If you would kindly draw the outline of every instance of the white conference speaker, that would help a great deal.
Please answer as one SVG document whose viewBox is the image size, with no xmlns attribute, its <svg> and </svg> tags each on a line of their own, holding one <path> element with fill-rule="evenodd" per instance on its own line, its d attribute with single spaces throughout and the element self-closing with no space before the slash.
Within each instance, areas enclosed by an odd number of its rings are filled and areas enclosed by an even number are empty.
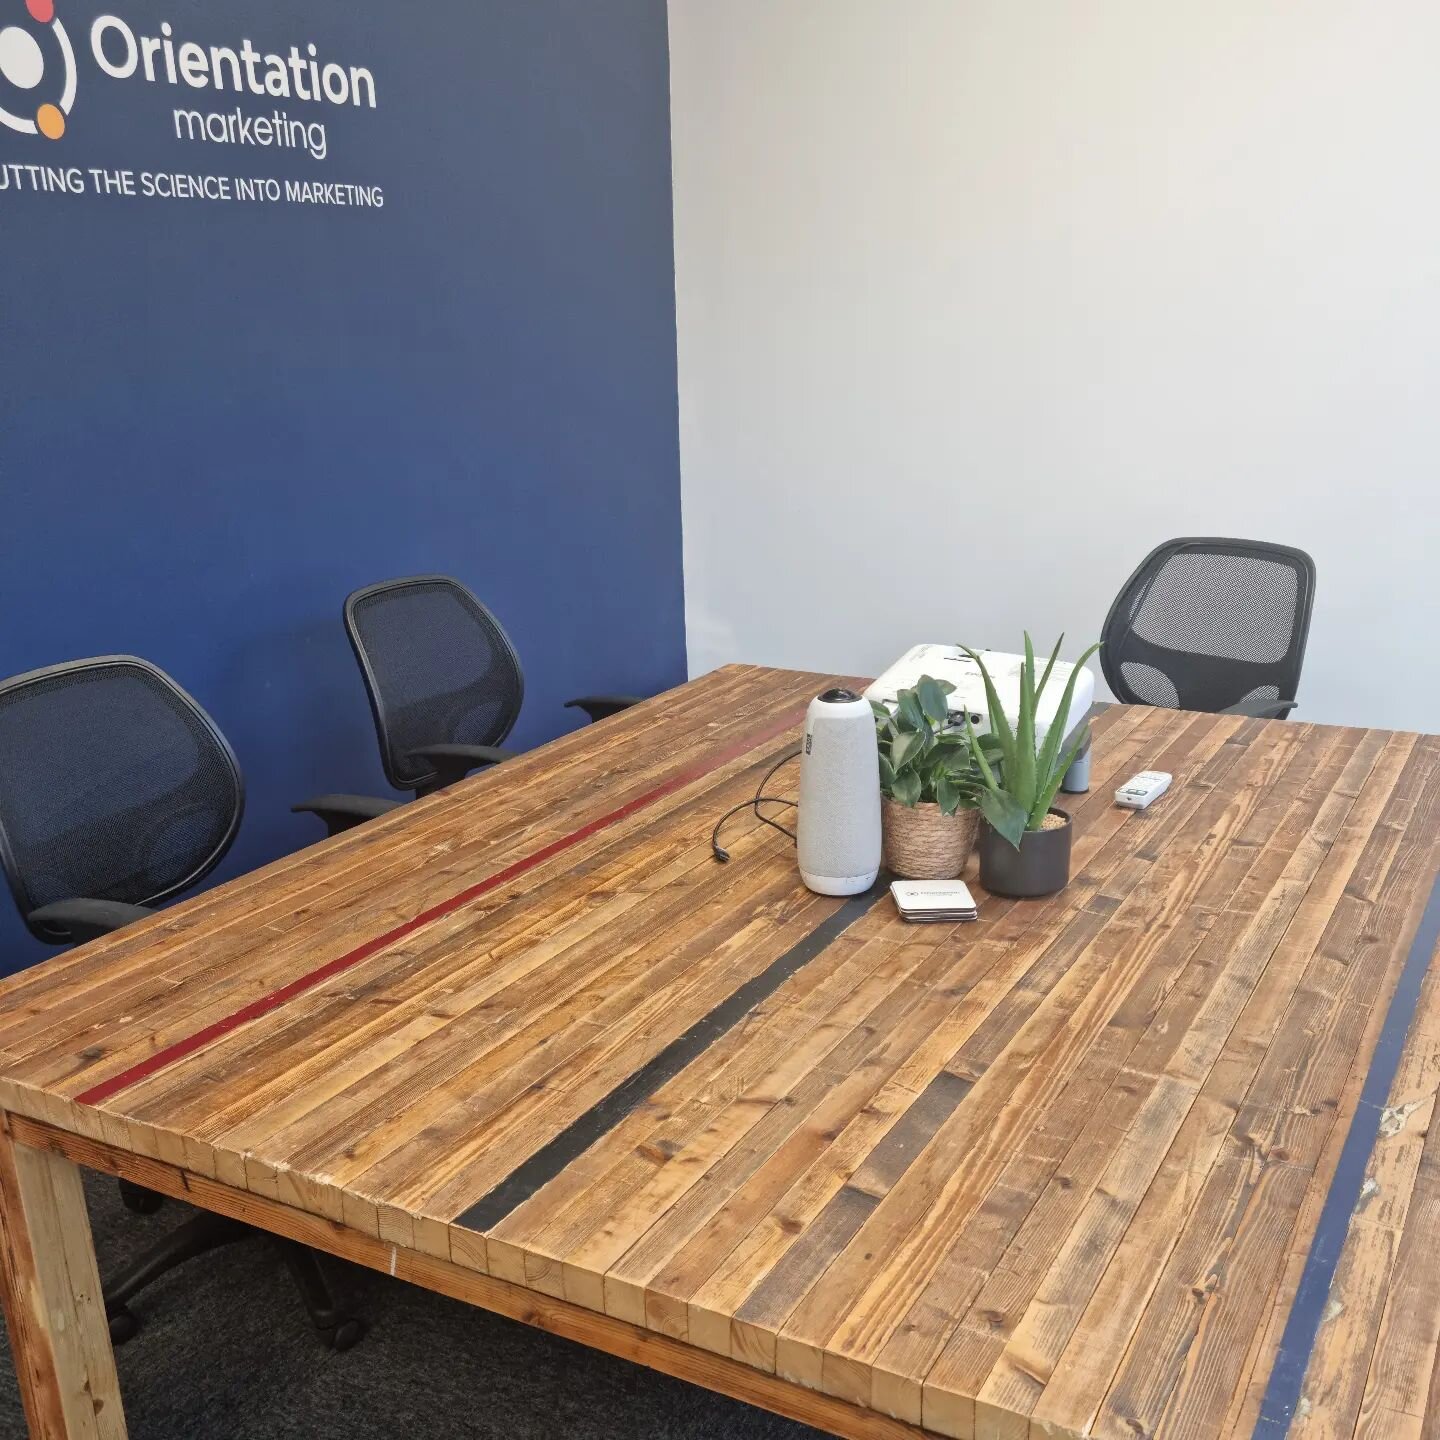
<svg viewBox="0 0 1440 1440">
<path fill-rule="evenodd" d="M 876 880 L 881 858 L 881 816 L 875 719 L 868 700 L 846 689 L 829 689 L 814 699 L 807 710 L 801 762 L 797 832 L 799 870 L 806 887 L 825 895 L 853 895 L 867 890 Z"/>
</svg>

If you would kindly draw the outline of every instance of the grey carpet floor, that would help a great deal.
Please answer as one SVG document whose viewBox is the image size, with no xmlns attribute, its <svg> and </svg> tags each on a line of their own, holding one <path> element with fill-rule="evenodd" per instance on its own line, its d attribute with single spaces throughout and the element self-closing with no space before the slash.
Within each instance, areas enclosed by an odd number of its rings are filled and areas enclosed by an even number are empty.
<svg viewBox="0 0 1440 1440">
<path fill-rule="evenodd" d="M 352 1309 L 370 1322 L 370 1332 L 354 1350 L 338 1356 L 320 1347 L 277 1252 L 257 1239 L 202 1257 L 156 1283 L 133 1307 L 144 1328 L 116 1354 L 131 1440 L 475 1440 L 569 1437 L 573 1440 L 661 1437 L 665 1440 L 820 1440 L 818 1432 L 361 1268 L 334 1263 L 330 1272 Z M 185 1208 L 169 1201 L 155 1217 L 136 1217 L 122 1207 L 114 1181 L 87 1175 L 92 1223 L 103 1275 L 184 1216 Z M 0 1436 L 20 1440 L 26 1433 L 12 1366 L 0 1365 Z"/>
</svg>

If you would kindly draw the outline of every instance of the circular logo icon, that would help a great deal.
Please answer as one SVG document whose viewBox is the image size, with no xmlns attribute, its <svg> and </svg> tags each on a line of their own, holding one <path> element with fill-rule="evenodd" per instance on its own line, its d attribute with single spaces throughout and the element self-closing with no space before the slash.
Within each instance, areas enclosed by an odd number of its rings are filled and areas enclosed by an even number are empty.
<svg viewBox="0 0 1440 1440">
<path fill-rule="evenodd" d="M 0 124 L 24 134 L 38 134 L 55 141 L 63 135 L 76 92 L 77 74 L 74 53 L 64 26 L 55 14 L 54 0 L 23 0 L 25 14 L 19 23 L 7 24 L 0 20 L 0 77 L 5 83 L 0 92 Z M 63 66 L 63 78 L 52 77 L 47 87 L 46 46 L 41 43 L 47 32 L 54 37 Z M 15 6 L 18 0 L 0 0 L 0 10 Z"/>
</svg>

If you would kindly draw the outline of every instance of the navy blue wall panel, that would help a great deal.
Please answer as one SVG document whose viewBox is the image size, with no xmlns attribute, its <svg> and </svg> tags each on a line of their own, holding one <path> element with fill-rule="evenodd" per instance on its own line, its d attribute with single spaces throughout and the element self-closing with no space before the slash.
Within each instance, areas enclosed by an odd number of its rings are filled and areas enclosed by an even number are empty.
<svg viewBox="0 0 1440 1440">
<path fill-rule="evenodd" d="M 291 801 L 327 788 L 387 793 L 361 685 L 338 618 L 345 593 L 377 578 L 434 570 L 462 577 L 499 613 L 527 665 L 527 702 L 513 743 L 528 747 L 577 724 L 560 701 L 588 689 L 654 691 L 684 678 L 665 0 L 433 0 L 425 5 L 283 0 L 53 0 L 75 50 L 76 95 L 58 140 L 0 127 L 0 675 L 93 653 L 138 652 L 170 671 L 213 713 L 236 747 L 250 787 L 247 821 L 221 879 L 317 839 L 317 822 L 287 814 Z M 374 74 L 376 107 L 257 98 L 167 82 L 105 75 L 90 49 L 91 21 L 111 7 L 132 33 L 199 44 L 288 53 L 290 45 Z M 383 189 L 384 208 L 151 197 L 58 190 L 27 166 L 161 173 L 339 182 Z M 176 137 L 175 109 L 297 116 L 326 126 L 326 155 Z M 62 97 L 63 63 L 41 1 L 0 0 L 0 25 L 33 33 L 47 66 L 37 85 L 23 85 L 28 45 L 10 38 L 0 108 L 22 120 Z M 0 970 L 39 956 L 8 909 L 0 917 Z M 125 60 L 123 34 L 110 32 L 112 67 Z"/>
</svg>

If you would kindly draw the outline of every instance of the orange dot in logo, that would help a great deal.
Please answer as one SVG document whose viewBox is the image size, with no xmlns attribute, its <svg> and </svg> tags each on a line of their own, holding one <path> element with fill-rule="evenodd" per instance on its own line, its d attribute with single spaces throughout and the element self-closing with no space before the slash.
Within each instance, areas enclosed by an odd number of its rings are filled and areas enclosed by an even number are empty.
<svg viewBox="0 0 1440 1440">
<path fill-rule="evenodd" d="M 53 0 L 26 0 L 27 9 L 32 18 L 38 23 L 50 24 L 54 17 L 54 7 Z"/>
<path fill-rule="evenodd" d="M 58 140 L 65 132 L 65 117 L 57 106 L 47 103 L 39 107 L 36 116 L 36 125 L 42 135 L 51 140 Z"/>
</svg>

